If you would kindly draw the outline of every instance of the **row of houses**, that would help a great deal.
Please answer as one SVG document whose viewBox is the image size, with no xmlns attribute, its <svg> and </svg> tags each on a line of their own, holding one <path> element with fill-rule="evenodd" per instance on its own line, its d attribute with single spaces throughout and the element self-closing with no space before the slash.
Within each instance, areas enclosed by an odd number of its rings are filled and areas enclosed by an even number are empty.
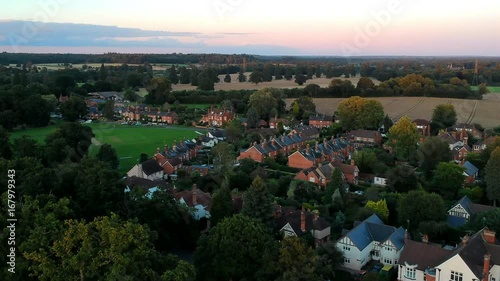
<svg viewBox="0 0 500 281">
<path fill-rule="evenodd" d="M 495 237 L 495 232 L 486 228 L 470 236 L 464 236 L 461 243 L 455 246 L 444 246 L 430 243 L 427 235 L 423 235 L 422 242 L 410 240 L 409 235 L 404 229 L 386 225 L 375 214 L 361 222 L 355 222 L 353 229 L 346 231 L 336 243 L 336 247 L 344 254 L 343 267 L 358 271 L 370 261 L 376 261 L 388 268 L 396 268 L 398 275 L 398 281 L 404 281 L 423 280 L 428 281 L 443 280 L 460 281 L 469 280 L 494 281 L 500 279 L 500 245 Z"/>
</svg>

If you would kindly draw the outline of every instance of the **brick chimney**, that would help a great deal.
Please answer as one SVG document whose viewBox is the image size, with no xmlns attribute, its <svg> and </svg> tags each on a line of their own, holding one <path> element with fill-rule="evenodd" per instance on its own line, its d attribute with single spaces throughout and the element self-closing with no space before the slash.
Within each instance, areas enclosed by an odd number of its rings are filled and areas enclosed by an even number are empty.
<svg viewBox="0 0 500 281">
<path fill-rule="evenodd" d="M 305 214 L 304 210 L 305 210 L 304 206 L 302 206 L 301 215 L 301 228 L 302 232 L 305 232 L 306 231 L 305 222 L 306 224 L 305 219 Z"/>
<path fill-rule="evenodd" d="M 197 188 L 196 184 L 193 184 L 192 191 L 192 198 L 193 206 L 197 204 L 197 196 L 196 191 L 197 193 Z"/>
<path fill-rule="evenodd" d="M 489 280 L 490 262 L 491 254 L 487 253 L 484 255 L 483 270 L 483 280 L 481 281 L 487 281 Z"/>
<path fill-rule="evenodd" d="M 428 235 L 423 235 L 422 240 L 422 242 L 427 244 L 429 242 L 428 237 Z"/>
<path fill-rule="evenodd" d="M 486 241 L 491 244 L 495 244 L 495 238 L 496 232 L 488 229 L 488 228 L 485 227 L 483 230 L 483 236 Z"/>
</svg>

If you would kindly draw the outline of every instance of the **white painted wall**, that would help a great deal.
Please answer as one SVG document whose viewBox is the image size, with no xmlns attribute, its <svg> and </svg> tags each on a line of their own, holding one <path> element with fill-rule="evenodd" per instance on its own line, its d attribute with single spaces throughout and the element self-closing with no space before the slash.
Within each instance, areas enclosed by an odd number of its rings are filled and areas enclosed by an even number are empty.
<svg viewBox="0 0 500 281">
<path fill-rule="evenodd" d="M 374 179 L 374 183 L 375 185 L 386 186 L 386 179 L 384 178 L 379 177 L 375 177 Z"/>
<path fill-rule="evenodd" d="M 329 227 L 325 228 L 327 229 L 319 230 L 311 230 L 312 234 L 315 239 L 324 239 L 324 238 L 329 236 L 331 232 L 331 228 Z"/>
<path fill-rule="evenodd" d="M 404 263 L 403 266 L 400 270 L 398 265 L 398 280 L 403 281 L 413 281 L 415 280 L 420 281 L 424 280 L 424 272 L 421 270 L 416 269 L 415 275 L 415 279 L 406 278 L 405 276 L 406 270 L 406 266 Z M 437 277 L 436 275 L 436 279 L 437 281 Z"/>
<path fill-rule="evenodd" d="M 466 281 L 474 279 L 472 278 L 479 279 L 479 277 L 474 275 L 467 265 L 459 255 L 456 255 L 444 262 L 438 266 L 436 267 L 441 269 L 440 276 L 436 276 L 440 278 L 438 279 L 440 280 L 450 280 L 451 272 L 452 271 L 459 272 L 463 274 L 463 280 Z M 439 273 L 436 274 L 439 275 Z"/>
<path fill-rule="evenodd" d="M 491 269 L 490 268 L 490 281 L 494 280 L 492 278 L 496 279 L 495 280 L 495 281 L 499 281 L 500 279 L 500 265 L 493 265 Z"/>
</svg>

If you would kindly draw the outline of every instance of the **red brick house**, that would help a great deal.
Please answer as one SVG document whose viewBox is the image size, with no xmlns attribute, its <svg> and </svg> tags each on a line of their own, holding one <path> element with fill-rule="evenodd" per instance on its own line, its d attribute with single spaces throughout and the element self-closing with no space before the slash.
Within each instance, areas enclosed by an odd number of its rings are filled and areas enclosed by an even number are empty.
<svg viewBox="0 0 500 281">
<path fill-rule="evenodd" d="M 354 130 L 348 133 L 347 134 L 347 138 L 351 140 L 354 143 L 358 144 L 371 146 L 376 145 L 380 145 L 382 141 L 382 137 L 380 132 L 371 130 Z"/>
<path fill-rule="evenodd" d="M 323 165 L 319 164 L 318 168 L 305 169 L 297 173 L 294 179 L 297 180 L 307 181 L 312 183 L 317 184 L 322 187 L 326 187 L 332 178 L 332 174 L 335 168 L 331 163 Z M 345 176 L 342 174 L 344 181 L 346 180 Z"/>
<path fill-rule="evenodd" d="M 317 128 L 322 128 L 331 126 L 334 123 L 333 118 L 332 116 L 322 115 L 315 114 L 317 115 L 313 115 L 309 116 L 309 126 L 311 126 Z"/>
<path fill-rule="evenodd" d="M 337 161 L 332 162 L 332 164 L 335 168 L 339 168 L 345 177 L 346 181 L 351 184 L 358 184 L 359 173 L 359 169 L 355 164 L 353 160 L 352 160 L 350 165 L 342 163 L 342 162 L 337 160 Z"/>
<path fill-rule="evenodd" d="M 316 164 L 316 159 L 310 152 L 306 151 L 297 151 L 288 156 L 288 166 L 294 168 L 304 169 L 308 169 L 314 167 Z"/>
<path fill-rule="evenodd" d="M 278 118 L 274 117 L 269 120 L 269 128 L 274 129 L 278 129 L 278 125 L 280 122 L 284 125 L 286 124 L 286 120 L 281 118 Z"/>
<path fill-rule="evenodd" d="M 160 112 L 160 121 L 161 123 L 172 124 L 177 124 L 178 118 L 178 114 L 169 110 L 166 112 Z"/>
<path fill-rule="evenodd" d="M 291 151 L 295 149 L 299 149 L 303 146 L 304 142 L 300 134 L 294 134 L 286 136 L 284 135 L 278 138 L 272 137 L 268 140 L 263 139 L 259 145 L 255 141 L 249 148 L 241 150 L 237 160 L 248 158 L 252 159 L 257 162 L 263 162 L 266 157 L 271 157 L 276 158 L 279 154 L 288 155 Z"/>
<path fill-rule="evenodd" d="M 200 121 L 202 123 L 206 123 L 212 126 L 222 126 L 224 122 L 230 122 L 235 118 L 235 114 L 234 114 L 232 109 L 230 110 L 222 109 L 213 109 L 213 107 L 211 107 L 207 114 L 203 115 L 203 116 Z"/>
<path fill-rule="evenodd" d="M 263 149 L 261 145 L 255 142 L 252 146 L 245 150 L 244 151 L 240 151 L 240 155 L 237 158 L 237 160 L 245 159 L 248 158 L 260 163 L 264 162 L 264 160 L 267 156 L 267 152 Z"/>
<path fill-rule="evenodd" d="M 431 127 L 430 126 L 430 121 L 423 119 L 416 119 L 412 121 L 416 124 L 418 130 L 423 138 L 427 138 L 426 137 L 431 135 L 430 132 Z"/>
</svg>

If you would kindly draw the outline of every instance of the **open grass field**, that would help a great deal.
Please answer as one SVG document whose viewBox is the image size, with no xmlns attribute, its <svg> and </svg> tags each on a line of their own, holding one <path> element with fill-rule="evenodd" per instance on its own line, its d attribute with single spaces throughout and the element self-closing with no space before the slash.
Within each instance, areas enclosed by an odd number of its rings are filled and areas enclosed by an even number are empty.
<svg viewBox="0 0 500 281">
<path fill-rule="evenodd" d="M 490 93 L 500 93 L 500 86 L 489 86 L 487 87 L 490 91 Z M 476 86 L 471 86 L 471 89 L 475 91 L 476 91 L 478 87 Z"/>
<path fill-rule="evenodd" d="M 116 125 L 105 123 L 99 123 L 95 124 L 89 124 L 95 135 L 95 140 L 90 149 L 90 154 L 95 154 L 98 150 L 99 144 L 107 143 L 111 145 L 115 148 L 120 159 L 120 171 L 122 174 L 127 172 L 132 166 L 136 164 L 141 153 L 147 153 L 150 157 L 156 152 L 156 148 L 162 148 L 167 143 L 170 147 L 176 139 L 179 142 L 183 138 L 192 139 L 198 136 L 195 132 L 196 129 L 192 128 L 177 127 L 173 126 L 168 128 L 162 127 L 131 126 L 125 125 Z M 52 126 L 46 128 L 23 130 L 25 131 L 16 131 L 11 134 L 11 140 L 21 137 L 23 135 L 30 135 L 42 144 L 46 136 L 56 130 L 57 126 Z"/>
<path fill-rule="evenodd" d="M 398 119 L 406 114 L 413 119 L 421 118 L 431 120 L 433 109 L 440 104 L 453 104 L 457 113 L 458 122 L 463 123 L 478 123 L 487 128 L 491 128 L 500 125 L 500 114 L 498 113 L 500 108 L 500 99 L 476 100 L 453 99 L 418 97 L 383 97 L 374 99 L 380 101 L 384 107 L 385 112 L 394 119 Z M 314 100 L 318 113 L 331 115 L 337 108 L 340 102 L 344 100 L 339 98 L 319 98 Z M 293 99 L 287 99 L 288 107 L 293 101 Z"/>
<path fill-rule="evenodd" d="M 316 84 L 322 87 L 328 87 L 332 79 L 333 78 L 326 78 L 324 75 L 320 78 L 316 78 L 314 75 L 314 78 L 307 81 L 304 85 L 300 86 L 294 82 L 294 78 L 289 81 L 284 79 L 280 80 L 274 80 L 270 82 L 264 82 L 257 85 L 249 82 L 243 82 L 241 83 L 237 81 L 238 74 L 231 74 L 231 83 L 224 83 L 223 80 L 225 75 L 219 75 L 220 82 L 215 84 L 215 90 L 259 90 L 267 87 L 282 88 L 303 88 L 310 84 Z M 195 90 L 197 86 L 192 86 L 188 84 L 179 84 L 175 85 L 171 85 L 174 91 L 189 90 Z M 357 82 L 359 81 L 359 77 L 355 77 L 351 78 L 340 78 L 342 79 L 349 80 L 356 86 Z M 371 78 L 376 85 L 380 82 L 378 80 Z M 251 72 L 244 73 L 249 78 Z"/>
</svg>

